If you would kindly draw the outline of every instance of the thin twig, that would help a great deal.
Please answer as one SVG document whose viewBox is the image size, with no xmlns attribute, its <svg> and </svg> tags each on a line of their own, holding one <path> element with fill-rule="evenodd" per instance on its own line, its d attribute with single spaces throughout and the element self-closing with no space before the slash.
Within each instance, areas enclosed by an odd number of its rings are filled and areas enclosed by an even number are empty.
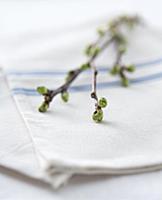
<svg viewBox="0 0 162 200">
<path fill-rule="evenodd" d="M 50 103 L 54 97 L 58 94 L 62 93 L 63 91 L 67 91 L 70 86 L 73 82 L 84 70 L 83 71 L 80 67 L 78 68 L 74 70 L 73 69 L 73 73 L 71 77 L 62 85 L 56 89 L 54 90 L 49 90 L 48 98 L 46 99 L 46 103 Z M 109 46 L 110 43 L 113 42 L 114 38 L 112 37 L 106 41 L 100 48 L 100 52 L 98 54 L 94 54 L 93 56 L 88 59 L 87 63 L 89 63 L 91 65 L 94 60 L 105 50 L 107 46 Z M 100 40 L 97 42 L 100 43 Z"/>
<path fill-rule="evenodd" d="M 84 71 L 88 69 L 92 69 L 92 91 L 91 96 L 95 101 L 95 112 L 93 113 L 93 117 L 94 121 L 98 122 L 102 121 L 103 117 L 103 113 L 102 108 L 105 108 L 107 106 L 107 102 L 106 98 L 102 97 L 103 98 L 98 99 L 97 92 L 97 76 L 98 72 L 94 64 L 94 62 L 113 41 L 115 43 L 117 55 L 111 73 L 114 75 L 119 75 L 121 79 L 123 86 L 128 86 L 128 80 L 125 74 L 125 71 L 130 72 L 134 71 L 134 65 L 122 65 L 121 60 L 125 52 L 126 43 L 125 42 L 125 37 L 120 31 L 121 26 L 128 28 L 132 27 L 140 22 L 138 16 L 124 16 L 126 15 L 118 17 L 111 22 L 108 27 L 106 25 L 105 29 L 99 29 L 98 32 L 99 36 L 97 40 L 92 44 L 90 44 L 86 50 L 86 53 L 88 57 L 87 62 L 79 67 L 69 72 L 67 76 L 66 81 L 60 86 L 54 90 L 50 90 L 43 86 L 37 88 L 37 91 L 44 96 L 44 100 L 42 104 L 39 108 L 39 112 L 46 112 L 51 102 L 56 95 L 61 94 L 62 99 L 66 102 L 68 101 L 68 90 L 71 85 L 80 74 Z"/>
<path fill-rule="evenodd" d="M 93 72 L 92 75 L 92 89 L 91 98 L 95 99 L 96 103 L 97 105 L 98 103 L 98 98 L 96 89 L 97 81 L 97 76 L 98 72 L 95 66 L 93 64 L 92 67 L 91 66 Z"/>
</svg>

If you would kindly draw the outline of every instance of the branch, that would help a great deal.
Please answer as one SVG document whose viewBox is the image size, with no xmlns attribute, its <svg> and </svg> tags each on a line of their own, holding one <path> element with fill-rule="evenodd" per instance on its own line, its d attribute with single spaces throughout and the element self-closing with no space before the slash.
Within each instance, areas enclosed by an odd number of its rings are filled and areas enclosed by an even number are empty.
<svg viewBox="0 0 162 200">
<path fill-rule="evenodd" d="M 121 16 L 115 19 L 110 22 L 108 28 L 107 26 L 103 28 L 98 29 L 99 38 L 93 43 L 89 45 L 86 49 L 86 54 L 88 57 L 87 62 L 83 64 L 79 67 L 73 70 L 69 71 L 67 75 L 66 80 L 61 86 L 54 90 L 50 90 L 43 86 L 37 88 L 37 90 L 40 94 L 44 96 L 44 100 L 39 109 L 40 112 L 46 112 L 50 104 L 56 95 L 61 94 L 62 99 L 64 102 L 68 102 L 69 96 L 68 89 L 78 76 L 85 70 L 92 69 L 93 77 L 91 98 L 95 99 L 95 111 L 92 117 L 94 121 L 98 122 L 102 121 L 103 117 L 103 113 L 102 108 L 105 108 L 107 105 L 107 100 L 103 97 L 98 99 L 96 88 L 97 84 L 97 76 L 98 72 L 93 62 L 102 54 L 104 50 L 108 48 L 111 43 L 114 43 L 116 48 L 116 59 L 112 68 L 111 74 L 120 76 L 123 87 L 128 85 L 128 80 L 125 74 L 125 71 L 129 72 L 133 72 L 135 68 L 133 65 L 128 65 L 130 66 L 123 65 L 121 61 L 123 56 L 126 51 L 126 39 L 120 31 L 121 27 L 129 28 L 133 27 L 140 22 L 139 18 L 136 16 Z"/>
<path fill-rule="evenodd" d="M 65 83 L 56 89 L 54 90 L 50 90 L 46 88 L 43 86 L 37 88 L 37 91 L 44 96 L 44 101 L 39 108 L 39 111 L 42 112 L 46 112 L 49 107 L 50 102 L 51 102 L 56 95 L 61 94 L 61 96 L 64 102 L 67 102 L 68 100 L 69 95 L 67 91 L 68 91 L 68 89 L 75 79 L 84 71 L 91 68 L 91 65 L 94 60 L 102 53 L 111 42 L 113 42 L 114 38 L 112 37 L 106 41 L 100 48 L 96 47 L 100 42 L 100 40 L 98 40 L 98 41 L 93 48 L 93 53 L 90 57 L 85 64 L 81 65 L 82 66 L 74 70 L 69 71 L 67 75 Z M 92 48 L 91 46 L 91 50 L 92 52 Z"/>
</svg>

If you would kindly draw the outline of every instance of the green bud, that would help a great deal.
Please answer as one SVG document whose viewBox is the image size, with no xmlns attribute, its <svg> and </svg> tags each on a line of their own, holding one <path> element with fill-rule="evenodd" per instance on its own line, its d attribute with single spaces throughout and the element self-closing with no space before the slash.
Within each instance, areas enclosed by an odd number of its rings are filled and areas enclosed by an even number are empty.
<svg viewBox="0 0 162 200">
<path fill-rule="evenodd" d="M 110 73 L 113 75 L 114 75 L 118 74 L 120 69 L 120 65 L 116 65 L 111 69 Z"/>
<path fill-rule="evenodd" d="M 87 46 L 85 50 L 85 54 L 88 56 L 92 55 L 91 54 L 91 50 L 93 47 L 93 45 L 91 44 Z"/>
<path fill-rule="evenodd" d="M 125 53 L 126 51 L 127 50 L 125 45 L 119 45 L 118 49 L 121 54 Z"/>
<path fill-rule="evenodd" d="M 135 70 L 135 66 L 133 65 L 128 65 L 130 66 L 126 66 L 128 67 L 126 68 L 128 72 L 134 72 Z"/>
<path fill-rule="evenodd" d="M 94 47 L 96 48 L 92 49 L 92 54 L 90 55 L 95 56 L 100 52 L 100 48 L 98 47 Z"/>
<path fill-rule="evenodd" d="M 114 37 L 115 39 L 116 35 L 116 27 L 112 25 L 112 26 L 109 27 L 110 32 L 113 38 Z"/>
<path fill-rule="evenodd" d="M 49 107 L 49 105 L 45 102 L 43 102 L 39 108 L 38 107 L 39 112 L 44 112 L 42 113 L 46 112 Z"/>
<path fill-rule="evenodd" d="M 129 85 L 129 80 L 126 78 L 122 78 L 121 81 L 122 81 L 122 85 L 125 87 L 128 87 Z"/>
<path fill-rule="evenodd" d="M 68 73 L 69 76 L 72 76 L 74 74 L 74 70 L 70 70 Z"/>
<path fill-rule="evenodd" d="M 46 87 L 42 86 L 38 87 L 37 86 L 37 91 L 39 94 L 46 95 L 48 93 L 48 89 Z"/>
<path fill-rule="evenodd" d="M 122 34 L 116 33 L 115 36 L 114 36 L 117 42 L 122 45 L 126 45 L 127 42 L 126 39 Z"/>
<path fill-rule="evenodd" d="M 68 72 L 66 77 L 65 80 L 68 81 L 69 81 L 69 80 L 71 77 L 72 75 L 73 77 L 74 71 L 72 70 Z"/>
<path fill-rule="evenodd" d="M 64 102 L 68 102 L 69 98 L 69 93 L 66 91 L 65 91 L 61 93 L 61 97 Z"/>
<path fill-rule="evenodd" d="M 108 25 L 109 29 L 114 28 L 114 21 L 112 20 L 110 21 L 109 21 Z"/>
<path fill-rule="evenodd" d="M 83 64 L 80 68 L 82 69 L 80 70 L 84 70 L 83 71 L 88 69 L 92 67 L 91 66 L 90 63 L 87 63 Z"/>
<path fill-rule="evenodd" d="M 105 31 L 101 28 L 98 28 L 97 31 L 99 35 L 100 37 L 101 35 L 101 37 L 105 35 Z"/>
<path fill-rule="evenodd" d="M 94 45 L 89 45 L 86 49 L 86 55 L 91 56 L 95 56 L 100 52 L 100 48 L 98 47 L 92 46 Z"/>
<path fill-rule="evenodd" d="M 107 106 L 107 102 L 106 98 L 102 97 L 99 101 L 99 105 L 101 108 L 105 108 Z"/>
<path fill-rule="evenodd" d="M 98 109 L 93 113 L 92 118 L 93 120 L 98 123 L 99 121 L 100 123 L 103 119 L 103 113 L 102 109 Z"/>
</svg>

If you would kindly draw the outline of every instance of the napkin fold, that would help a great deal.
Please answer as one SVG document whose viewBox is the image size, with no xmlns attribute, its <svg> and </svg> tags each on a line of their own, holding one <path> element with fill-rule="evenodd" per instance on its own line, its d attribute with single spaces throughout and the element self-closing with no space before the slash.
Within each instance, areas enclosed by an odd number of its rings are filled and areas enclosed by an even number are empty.
<svg viewBox="0 0 162 200">
<path fill-rule="evenodd" d="M 57 67 L 42 70 L 36 69 L 23 70 L 17 69 L 6 71 L 6 76 L 1 71 L 1 109 L 2 113 L 0 117 L 2 124 L 0 133 L 5 145 L 0 146 L 0 164 L 5 165 L 33 177 L 45 180 L 49 182 L 56 188 L 65 183 L 73 174 L 125 174 L 136 173 L 160 169 L 162 168 L 162 158 L 161 154 L 162 150 L 162 93 L 160 92 L 162 88 L 162 63 L 161 33 L 150 28 L 139 28 L 132 34 L 129 46 L 128 54 L 124 57 L 124 62 L 129 63 L 134 63 L 137 67 L 137 71 L 129 76 L 131 84 L 129 88 L 121 88 L 119 79 L 115 77 L 113 78 L 107 73 L 112 63 L 107 63 L 107 58 L 109 55 L 105 54 L 102 59 L 97 61 L 97 66 L 99 66 L 98 87 L 98 96 L 105 96 L 108 100 L 108 108 L 104 110 L 104 120 L 102 124 L 97 124 L 92 121 L 91 116 L 94 110 L 94 103 L 90 97 L 91 87 L 91 71 L 84 72 L 70 88 L 70 101 L 66 104 L 62 102 L 59 96 L 52 102 L 49 111 L 43 114 L 39 113 L 37 109 L 41 102 L 42 98 L 36 91 L 36 87 L 43 84 L 49 88 L 53 89 L 60 85 L 63 81 L 68 68 L 63 67 L 58 69 Z M 110 53 L 110 58 L 114 59 L 113 49 Z M 71 46 L 71 50 L 75 53 L 75 46 Z"/>
</svg>

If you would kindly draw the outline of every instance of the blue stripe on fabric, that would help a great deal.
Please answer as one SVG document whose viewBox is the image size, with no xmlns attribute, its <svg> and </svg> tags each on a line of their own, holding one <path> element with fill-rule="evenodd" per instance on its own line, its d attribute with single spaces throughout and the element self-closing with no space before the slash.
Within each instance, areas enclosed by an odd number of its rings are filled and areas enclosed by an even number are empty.
<svg viewBox="0 0 162 200">
<path fill-rule="evenodd" d="M 39 75 L 44 76 L 57 76 L 64 75 L 68 72 L 66 71 L 60 71 L 56 70 L 58 71 L 9 71 L 8 70 L 7 75 L 30 75 L 28 76 L 32 75 L 41 76 Z M 162 58 L 158 58 L 158 59 L 153 60 L 140 63 L 135 63 L 135 65 L 138 69 L 139 66 L 140 68 L 142 67 L 151 66 L 153 65 L 162 63 Z M 99 72 L 103 72 L 103 73 L 108 71 L 110 69 L 110 65 L 109 67 L 99 67 Z M 87 72 L 89 73 L 90 71 L 86 71 L 87 74 Z"/>
<path fill-rule="evenodd" d="M 138 84 L 151 81 L 153 80 L 157 80 L 162 78 L 162 72 L 158 73 L 145 76 L 130 80 L 130 83 L 133 84 Z M 35 89 L 25 88 L 15 88 L 13 89 L 12 90 L 13 94 L 23 94 L 31 96 L 37 96 L 39 95 Z M 89 91 L 91 90 L 91 86 L 90 84 L 87 84 L 83 85 L 71 86 L 69 89 L 70 92 L 80 92 Z M 102 89 L 107 88 L 120 86 L 120 81 L 114 81 L 110 82 L 100 82 L 97 87 L 98 89 Z"/>
</svg>

